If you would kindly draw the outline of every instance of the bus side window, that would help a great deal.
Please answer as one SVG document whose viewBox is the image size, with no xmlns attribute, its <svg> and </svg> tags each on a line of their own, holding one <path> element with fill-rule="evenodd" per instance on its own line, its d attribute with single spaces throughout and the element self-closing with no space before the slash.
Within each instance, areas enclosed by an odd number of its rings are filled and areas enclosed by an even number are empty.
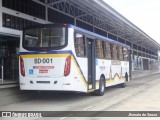
<svg viewBox="0 0 160 120">
<path fill-rule="evenodd" d="M 84 35 L 79 33 L 76 33 L 75 36 L 75 41 L 74 45 L 75 43 L 75 47 L 76 55 L 79 57 L 85 57 L 86 56 L 85 43 Z"/>
<path fill-rule="evenodd" d="M 97 40 L 96 43 L 96 57 L 102 59 L 103 57 L 103 51 L 102 40 Z"/>
<path fill-rule="evenodd" d="M 117 51 L 118 53 L 117 48 L 117 46 L 116 45 L 112 45 L 111 51 L 112 49 L 111 53 L 112 51 L 112 58 L 113 60 L 117 60 L 118 56 Z"/>
<path fill-rule="evenodd" d="M 127 48 L 123 48 L 123 54 L 124 52 L 123 56 L 124 54 L 124 60 L 127 61 L 128 61 L 128 49 Z"/>
<path fill-rule="evenodd" d="M 118 48 L 119 58 L 119 60 L 123 60 L 123 52 L 122 51 L 123 49 L 120 45 Z"/>
<path fill-rule="evenodd" d="M 103 42 L 104 50 L 103 48 L 104 58 L 107 59 L 111 59 L 111 52 L 110 47 L 110 43 L 106 42 Z"/>
</svg>

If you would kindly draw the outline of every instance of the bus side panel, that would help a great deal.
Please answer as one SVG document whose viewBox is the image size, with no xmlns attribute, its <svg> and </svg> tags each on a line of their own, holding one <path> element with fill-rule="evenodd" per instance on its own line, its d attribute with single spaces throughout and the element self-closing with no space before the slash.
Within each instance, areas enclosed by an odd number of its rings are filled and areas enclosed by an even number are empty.
<svg viewBox="0 0 160 120">
<path fill-rule="evenodd" d="M 87 62 L 88 61 L 84 58 L 79 58 L 81 59 L 77 58 L 76 57 L 76 61 L 75 60 L 74 59 L 72 63 L 73 63 L 71 70 L 71 75 L 69 75 L 73 77 L 73 82 L 76 86 L 76 91 L 85 92 L 87 92 L 87 84 L 86 75 L 87 77 L 86 69 L 86 65 L 85 65 Z M 76 63 L 74 62 L 78 62 Z"/>
<path fill-rule="evenodd" d="M 109 60 L 97 59 L 96 60 L 96 81 L 97 85 L 96 83 L 96 89 L 99 89 L 99 82 L 101 75 L 104 75 L 105 77 L 105 79 L 106 81 L 109 77 L 109 72 L 110 64 L 111 64 Z"/>
<path fill-rule="evenodd" d="M 105 77 L 106 83 L 106 87 L 114 85 L 120 84 L 125 82 L 125 74 L 126 72 L 129 73 L 129 62 L 127 61 L 120 61 L 116 60 L 116 62 L 115 60 L 116 64 L 112 64 L 113 61 L 114 63 L 114 60 L 110 60 L 96 59 L 96 79 L 97 83 L 98 83 L 101 76 L 104 75 Z M 99 89 L 99 84 L 96 84 L 96 89 Z"/>
<path fill-rule="evenodd" d="M 77 57 L 76 55 L 74 41 L 74 30 L 73 28 L 69 28 L 68 31 L 68 45 L 66 49 L 69 50 L 71 50 L 73 54 L 72 57 L 72 62 L 73 67 L 71 67 L 71 72 L 70 76 L 72 76 L 74 78 L 73 81 L 74 79 L 73 83 L 74 81 L 77 85 L 76 84 L 77 88 L 76 87 L 77 91 L 86 92 L 87 92 L 87 74 L 88 76 L 87 72 L 88 74 L 87 67 L 87 58 Z"/>
</svg>

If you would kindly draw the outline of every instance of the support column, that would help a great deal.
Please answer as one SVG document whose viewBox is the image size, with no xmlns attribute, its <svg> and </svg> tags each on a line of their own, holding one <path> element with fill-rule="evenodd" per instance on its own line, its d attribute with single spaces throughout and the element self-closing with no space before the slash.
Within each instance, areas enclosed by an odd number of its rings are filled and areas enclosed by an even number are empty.
<svg viewBox="0 0 160 120">
<path fill-rule="evenodd" d="M 0 0 L 0 26 L 1 28 L 3 23 L 2 16 L 2 0 Z"/>
<path fill-rule="evenodd" d="M 133 43 L 131 41 L 131 47 L 130 45 L 131 49 L 132 56 L 131 60 L 131 64 L 132 68 L 131 66 L 133 72 L 134 70 L 134 58 L 133 47 Z"/>
<path fill-rule="evenodd" d="M 45 8 L 45 18 L 47 22 L 48 20 L 48 5 L 46 4 L 48 4 L 47 0 L 45 0 L 45 5 L 46 3 Z"/>
<path fill-rule="evenodd" d="M 133 43 L 131 41 L 131 49 L 133 55 Z"/>
<path fill-rule="evenodd" d="M 93 31 L 95 34 L 95 27 L 93 25 Z"/>
<path fill-rule="evenodd" d="M 74 25 L 77 26 L 77 20 L 78 19 L 74 18 Z"/>
</svg>

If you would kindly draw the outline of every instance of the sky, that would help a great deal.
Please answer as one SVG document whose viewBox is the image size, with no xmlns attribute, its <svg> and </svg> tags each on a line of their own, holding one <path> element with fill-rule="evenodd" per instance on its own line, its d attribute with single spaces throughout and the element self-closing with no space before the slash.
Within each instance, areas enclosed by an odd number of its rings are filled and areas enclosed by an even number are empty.
<svg viewBox="0 0 160 120">
<path fill-rule="evenodd" d="M 114 9 L 126 18 L 135 25 L 142 30 L 148 35 L 160 44 L 160 0 L 102 0 L 104 1 Z"/>
</svg>

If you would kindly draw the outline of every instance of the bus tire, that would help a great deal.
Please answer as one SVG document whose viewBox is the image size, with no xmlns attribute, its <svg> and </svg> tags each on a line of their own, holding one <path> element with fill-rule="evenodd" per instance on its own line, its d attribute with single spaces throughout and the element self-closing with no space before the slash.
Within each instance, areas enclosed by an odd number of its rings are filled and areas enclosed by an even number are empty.
<svg viewBox="0 0 160 120">
<path fill-rule="evenodd" d="M 99 89 L 97 91 L 97 96 L 103 96 L 105 92 L 105 78 L 103 77 L 101 77 L 99 83 Z"/>
</svg>

